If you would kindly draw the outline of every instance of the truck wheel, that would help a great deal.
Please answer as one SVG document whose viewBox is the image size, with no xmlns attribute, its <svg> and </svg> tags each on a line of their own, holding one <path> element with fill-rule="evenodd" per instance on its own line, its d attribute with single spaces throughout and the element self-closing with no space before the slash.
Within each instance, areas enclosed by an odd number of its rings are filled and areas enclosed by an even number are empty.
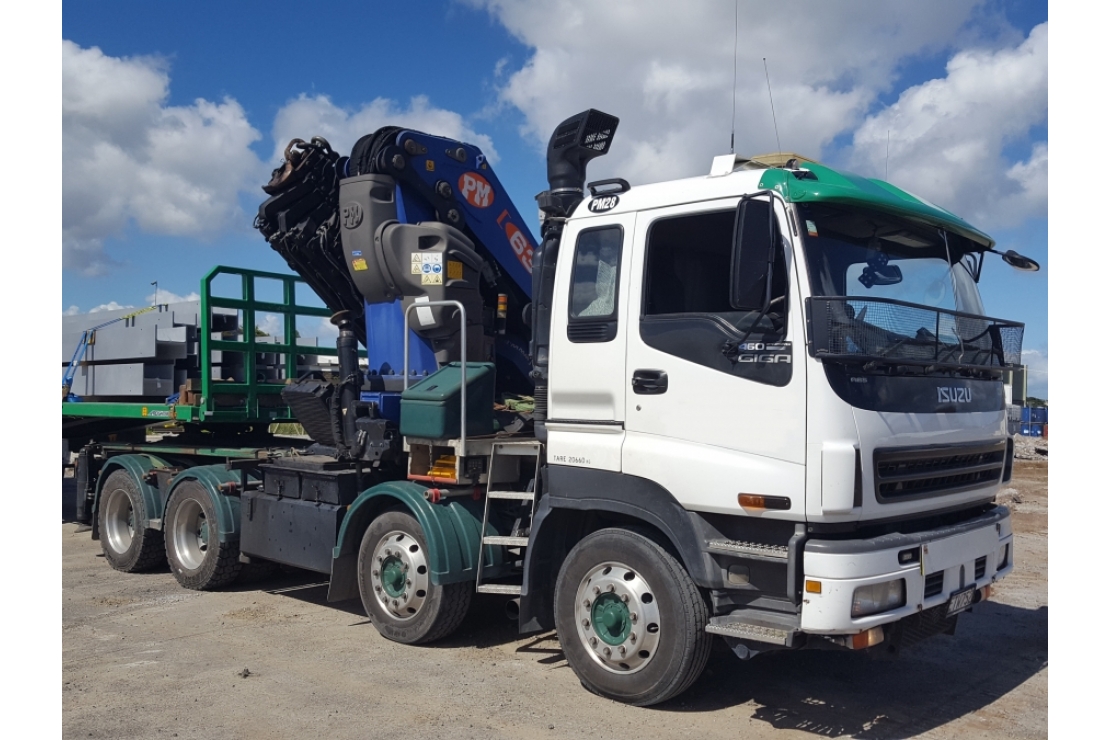
<svg viewBox="0 0 1110 740">
<path fill-rule="evenodd" d="M 113 472 L 107 477 L 101 492 L 98 506 L 100 539 L 105 558 L 114 569 L 124 572 L 138 572 L 151 569 L 165 562 L 165 553 L 162 531 L 145 528 L 142 524 L 146 519 L 145 505 L 137 483 L 127 471 L 121 469 Z"/>
<path fill-rule="evenodd" d="M 422 528 L 409 513 L 391 509 L 373 521 L 364 534 L 359 552 L 358 577 L 360 592 L 364 607 L 380 634 L 390 640 L 408 644 L 426 643 L 446 637 L 456 629 L 465 617 L 471 601 L 473 584 L 468 582 L 438 586 L 431 583 L 426 553 L 427 547 Z"/>
<path fill-rule="evenodd" d="M 584 686 L 592 692 L 630 705 L 645 706 L 661 703 L 685 691 L 702 673 L 709 655 L 712 636 L 705 632 L 708 617 L 706 603 L 682 565 L 659 545 L 637 532 L 621 529 L 604 529 L 587 536 L 571 550 L 558 575 L 555 598 L 556 627 L 566 659 Z"/>
<path fill-rule="evenodd" d="M 182 587 L 197 590 L 209 590 L 219 588 L 235 580 L 240 570 L 238 541 L 220 542 L 218 535 L 215 507 L 206 488 L 198 482 L 186 481 L 177 487 L 167 507 L 166 516 L 166 554 L 173 574 Z"/>
</svg>

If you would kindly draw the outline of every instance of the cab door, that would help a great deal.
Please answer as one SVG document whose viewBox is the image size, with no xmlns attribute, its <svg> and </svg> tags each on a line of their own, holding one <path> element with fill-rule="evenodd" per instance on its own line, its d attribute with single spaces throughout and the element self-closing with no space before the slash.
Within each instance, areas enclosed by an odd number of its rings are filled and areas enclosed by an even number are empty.
<svg viewBox="0 0 1110 740">
<path fill-rule="evenodd" d="M 564 234 L 556 274 L 556 290 L 552 309 L 553 323 L 549 369 L 548 460 L 552 463 L 619 472 L 626 414 L 625 372 L 629 247 L 634 232 L 635 213 L 573 220 Z"/>
<path fill-rule="evenodd" d="M 771 271 L 772 298 L 769 311 L 760 317 L 767 269 L 766 251 L 762 265 L 733 264 L 733 230 L 738 227 L 736 198 L 665 208 L 639 214 L 634 241 L 636 255 L 628 286 L 627 368 L 625 378 L 626 435 L 622 451 L 622 471 L 662 484 L 687 509 L 739 514 L 738 493 L 785 497 L 789 505 L 785 510 L 760 512 L 768 517 L 795 518 L 804 511 L 806 406 L 804 349 L 798 289 L 785 210 L 778 201 L 773 212 L 766 194 L 746 200 L 745 229 L 772 241 L 775 251 Z"/>
</svg>

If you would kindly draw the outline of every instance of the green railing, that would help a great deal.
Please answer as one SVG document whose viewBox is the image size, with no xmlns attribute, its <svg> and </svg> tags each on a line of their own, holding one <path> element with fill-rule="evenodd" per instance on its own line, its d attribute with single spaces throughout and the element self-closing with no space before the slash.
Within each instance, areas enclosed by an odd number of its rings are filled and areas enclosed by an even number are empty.
<svg viewBox="0 0 1110 740">
<path fill-rule="evenodd" d="M 280 393 L 286 382 L 298 377 L 298 355 L 338 356 L 336 347 L 298 345 L 297 316 L 327 318 L 332 314 L 327 308 L 296 304 L 296 287 L 305 283 L 296 276 L 221 266 L 217 266 L 204 277 L 201 287 L 201 315 L 200 324 L 201 390 L 205 421 L 237 421 L 247 419 L 281 421 L 293 419 L 287 406 L 281 402 Z M 218 330 L 212 312 L 220 308 L 237 310 L 241 318 L 233 339 L 213 337 Z M 259 341 L 256 332 L 261 314 L 274 314 L 280 318 L 282 328 L 277 343 L 270 339 Z M 213 294 L 213 280 L 222 275 L 237 276 L 241 281 L 241 299 Z M 280 377 L 275 379 L 261 378 L 258 356 L 265 353 L 279 354 Z M 258 280 L 274 281 L 280 284 L 282 295 L 281 303 L 256 299 Z M 242 355 L 242 378 L 213 378 L 214 369 L 230 367 L 226 352 Z M 221 352 L 218 363 L 215 358 L 215 352 Z"/>
</svg>

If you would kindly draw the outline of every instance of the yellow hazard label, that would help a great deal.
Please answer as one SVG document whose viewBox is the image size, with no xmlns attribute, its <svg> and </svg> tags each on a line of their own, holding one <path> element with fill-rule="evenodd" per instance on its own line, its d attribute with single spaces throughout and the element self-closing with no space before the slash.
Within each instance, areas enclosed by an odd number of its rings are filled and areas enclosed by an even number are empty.
<svg viewBox="0 0 1110 740">
<path fill-rule="evenodd" d="M 352 261 L 352 266 L 355 271 L 366 271 L 368 267 L 366 260 L 362 258 L 358 258 Z"/>
<path fill-rule="evenodd" d="M 141 410 L 141 414 L 144 418 L 148 416 L 148 408 L 144 406 Z"/>
<path fill-rule="evenodd" d="M 441 285 L 443 281 L 442 277 L 442 273 L 426 273 L 422 275 L 421 285 Z"/>
<path fill-rule="evenodd" d="M 428 159 L 425 161 L 425 165 L 426 171 L 430 172 L 435 171 L 435 163 L 432 159 Z"/>
<path fill-rule="evenodd" d="M 449 260 L 447 264 L 447 271 L 448 279 L 463 279 L 463 264 L 458 261 Z"/>
</svg>

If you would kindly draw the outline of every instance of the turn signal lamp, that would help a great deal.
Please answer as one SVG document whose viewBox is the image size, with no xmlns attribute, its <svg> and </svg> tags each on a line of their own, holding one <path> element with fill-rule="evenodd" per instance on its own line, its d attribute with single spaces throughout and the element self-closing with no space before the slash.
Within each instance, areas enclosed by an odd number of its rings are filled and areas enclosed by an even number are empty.
<svg viewBox="0 0 1110 740">
<path fill-rule="evenodd" d="M 746 494 L 742 493 L 738 495 L 738 502 L 741 507 L 751 509 L 790 510 L 790 499 L 786 497 L 757 495 L 758 494 Z"/>
<path fill-rule="evenodd" d="M 881 626 L 872 628 L 860 633 L 851 636 L 851 648 L 856 650 L 868 648 L 881 643 L 884 638 L 883 630 Z"/>
<path fill-rule="evenodd" d="M 805 590 L 807 593 L 822 594 L 822 585 L 820 581 L 806 579 L 805 584 Z"/>
</svg>

